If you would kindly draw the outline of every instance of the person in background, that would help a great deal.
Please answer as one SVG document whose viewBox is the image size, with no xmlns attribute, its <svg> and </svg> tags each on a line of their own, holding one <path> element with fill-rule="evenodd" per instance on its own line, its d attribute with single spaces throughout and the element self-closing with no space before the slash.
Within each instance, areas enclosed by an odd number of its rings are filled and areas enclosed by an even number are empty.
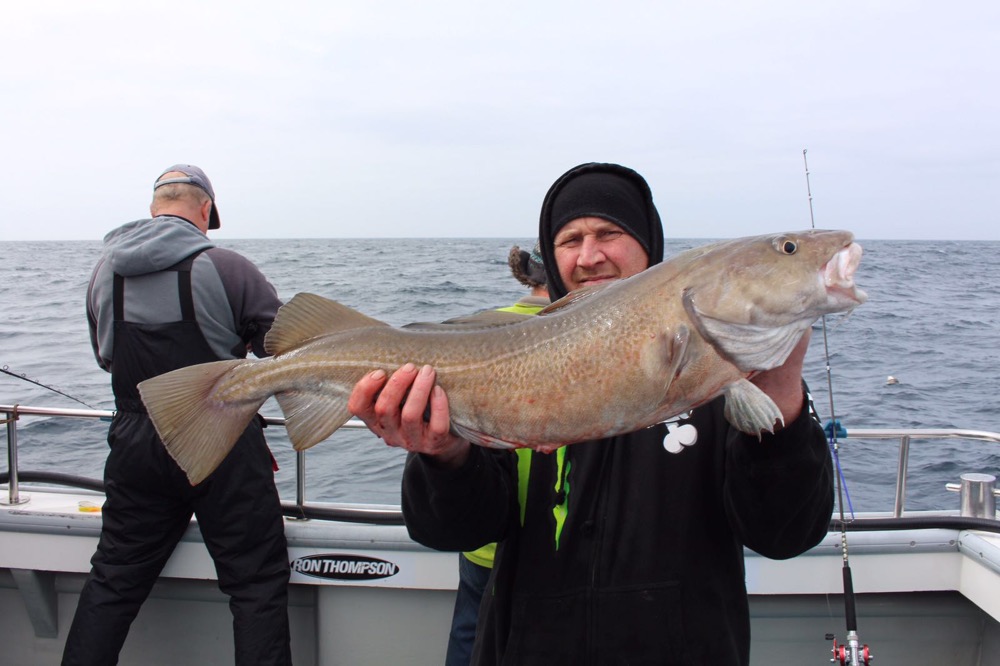
<svg viewBox="0 0 1000 666">
<path fill-rule="evenodd" d="M 522 284 L 530 288 L 530 293 L 512 305 L 498 310 L 520 314 L 532 315 L 536 314 L 550 303 L 549 294 L 546 285 L 546 275 L 539 244 L 537 240 L 531 252 L 526 251 L 515 245 L 511 248 L 508 258 L 508 264 L 514 277 Z"/>
<path fill-rule="evenodd" d="M 140 399 L 137 383 L 176 368 L 199 363 L 264 354 L 263 341 L 281 304 L 274 288 L 252 262 L 234 252 L 213 246 L 206 233 L 221 226 L 214 191 L 207 175 L 197 166 L 178 164 L 167 169 L 154 183 L 150 216 L 124 225 L 105 235 L 103 253 L 95 268 L 87 291 L 87 316 L 97 364 L 110 373 L 117 408 L 109 429 L 101 536 L 64 646 L 63 665 L 116 664 L 131 624 L 194 514 L 217 571 L 219 588 L 231 598 L 236 664 L 291 664 L 287 607 L 290 570 L 281 507 L 274 481 L 274 463 L 258 421 L 254 420 L 215 473 L 193 488 L 160 441 Z"/>
<path fill-rule="evenodd" d="M 496 546 L 495 541 L 475 550 L 459 553 L 459 581 L 446 655 L 445 666 L 468 666 L 472 653 L 480 604 L 491 573 Z M 532 251 L 528 252 L 515 245 L 511 249 L 508 256 L 508 262 L 512 275 L 522 284 L 530 288 L 531 292 L 510 306 L 498 308 L 493 312 L 524 316 L 534 315 L 550 303 L 546 284 L 546 276 L 537 241 Z M 467 322 L 482 321 L 488 315 L 482 313 L 461 319 Z"/>
<path fill-rule="evenodd" d="M 750 626 L 743 557 L 744 546 L 775 559 L 795 557 L 818 543 L 826 533 L 833 505 L 832 467 L 824 434 L 811 406 L 801 373 L 809 332 L 781 366 L 750 379 L 773 399 L 783 416 L 772 435 L 737 432 L 724 418 L 722 396 L 656 426 L 623 435 L 561 447 L 551 454 L 530 453 L 526 470 L 517 457 L 472 445 L 450 431 L 447 394 L 436 384 L 434 368 L 407 364 L 390 375 L 380 370 L 365 375 L 354 387 L 348 407 L 387 443 L 410 450 L 402 479 L 402 507 L 407 528 L 413 540 L 436 549 L 461 551 L 498 541 L 492 576 L 480 612 L 472 663 L 535 665 L 626 663 L 743 666 L 749 664 Z M 573 290 L 629 277 L 663 260 L 663 228 L 647 183 L 637 172 L 616 164 L 587 163 L 570 169 L 551 186 L 542 204 L 538 239 L 553 300 Z"/>
</svg>

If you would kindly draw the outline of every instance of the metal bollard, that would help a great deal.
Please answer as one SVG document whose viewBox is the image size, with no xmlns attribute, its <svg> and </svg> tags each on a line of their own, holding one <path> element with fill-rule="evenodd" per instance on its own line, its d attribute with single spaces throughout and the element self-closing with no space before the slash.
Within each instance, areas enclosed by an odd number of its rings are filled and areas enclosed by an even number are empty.
<svg viewBox="0 0 1000 666">
<path fill-rule="evenodd" d="M 968 517 L 996 519 L 996 497 L 1000 492 L 995 488 L 996 478 L 993 474 L 973 473 L 966 473 L 961 476 L 961 484 L 947 483 L 945 489 L 955 492 L 960 492 L 961 516 Z"/>
</svg>

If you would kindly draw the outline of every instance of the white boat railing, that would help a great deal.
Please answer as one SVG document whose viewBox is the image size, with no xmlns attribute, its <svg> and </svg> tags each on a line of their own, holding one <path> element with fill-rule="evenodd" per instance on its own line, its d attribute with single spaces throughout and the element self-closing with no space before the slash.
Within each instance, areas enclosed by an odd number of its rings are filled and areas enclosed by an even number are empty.
<svg viewBox="0 0 1000 666">
<path fill-rule="evenodd" d="M 1000 445 L 1000 433 L 989 431 L 958 429 L 868 429 L 854 428 L 845 436 L 838 435 L 839 439 L 862 440 L 898 440 L 899 447 L 893 517 L 900 518 L 904 512 L 910 447 L 914 440 L 922 441 L 952 439 L 985 441 Z M 7 425 L 7 474 L 2 475 L 8 484 L 7 498 L 0 498 L 0 503 L 14 505 L 22 503 L 19 491 L 19 473 L 17 457 L 17 422 L 22 415 L 111 420 L 114 411 L 81 409 L 53 408 L 0 404 L 0 422 Z M 305 503 L 306 478 L 305 469 L 305 451 L 296 454 L 296 498 L 294 504 L 283 502 L 287 513 L 304 517 L 390 524 L 401 523 L 400 512 L 361 508 L 333 510 Z M 991 500 L 999 493 L 994 488 L 995 479 L 990 475 L 977 475 L 983 477 L 979 486 L 969 486 L 964 478 L 961 488 L 958 484 L 948 484 L 950 489 L 963 491 L 963 514 L 967 502 L 966 495 L 987 493 L 990 498 L 981 497 L 977 511 L 983 514 L 983 506 L 994 506 Z M 366 427 L 360 420 L 351 419 L 341 428 L 362 429 Z M 285 420 L 279 417 L 263 417 L 268 425 L 284 426 Z M 985 513 L 992 521 L 995 512 L 988 509 Z M 100 485 L 100 481 L 88 480 L 92 484 Z"/>
<path fill-rule="evenodd" d="M 110 421 L 115 412 L 107 410 L 38 407 L 13 404 L 0 404 L 0 424 L 5 424 L 7 432 L 7 473 L 0 475 L 0 481 L 8 484 L 7 497 L 0 497 L 0 504 L 17 505 L 26 501 L 21 497 L 19 486 L 21 477 L 26 474 L 35 479 L 42 479 L 59 484 L 95 489 L 103 487 L 103 481 L 50 473 L 44 474 L 20 471 L 18 465 L 18 436 L 17 423 L 21 416 L 48 416 L 60 418 L 97 419 Z M 372 507 L 331 508 L 327 506 L 310 505 L 305 500 L 306 477 L 305 452 L 297 452 L 296 457 L 296 498 L 294 503 L 281 502 L 286 514 L 298 517 L 384 524 L 402 524 L 401 512 Z M 343 425 L 342 429 L 366 429 L 364 423 L 356 419 L 351 419 Z M 285 419 L 280 417 L 263 417 L 266 424 L 284 427 Z"/>
<path fill-rule="evenodd" d="M 1000 433 L 988 431 L 957 429 L 861 429 L 850 429 L 847 438 L 852 440 L 867 439 L 890 439 L 899 440 L 899 448 L 893 516 L 898 518 L 902 516 L 904 508 L 910 446 L 913 439 L 922 440 L 960 439 L 987 441 L 1000 445 Z"/>
</svg>

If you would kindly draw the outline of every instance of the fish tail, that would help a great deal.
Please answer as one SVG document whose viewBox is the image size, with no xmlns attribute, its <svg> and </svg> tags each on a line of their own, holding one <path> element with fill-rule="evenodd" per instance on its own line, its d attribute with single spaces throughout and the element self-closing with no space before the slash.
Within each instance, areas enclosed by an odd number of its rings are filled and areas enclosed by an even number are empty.
<svg viewBox="0 0 1000 666">
<path fill-rule="evenodd" d="M 197 485 L 213 472 L 229 453 L 263 402 L 224 402 L 211 399 L 211 395 L 219 380 L 236 366 L 246 362 L 238 359 L 189 366 L 163 374 L 139 383 L 138 389 L 155 428 L 170 455 L 185 473 L 192 485 Z"/>
</svg>

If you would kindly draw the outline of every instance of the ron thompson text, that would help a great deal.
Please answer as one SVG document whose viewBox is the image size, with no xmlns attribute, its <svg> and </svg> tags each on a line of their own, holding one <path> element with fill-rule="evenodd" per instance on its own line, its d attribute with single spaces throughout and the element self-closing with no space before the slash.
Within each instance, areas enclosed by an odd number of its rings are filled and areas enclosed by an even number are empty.
<svg viewBox="0 0 1000 666">
<path fill-rule="evenodd" d="M 391 576 L 396 574 L 399 566 L 391 562 L 379 561 L 351 561 L 339 559 L 297 559 L 292 564 L 292 571 L 305 574 L 330 574 L 372 576 Z"/>
</svg>

